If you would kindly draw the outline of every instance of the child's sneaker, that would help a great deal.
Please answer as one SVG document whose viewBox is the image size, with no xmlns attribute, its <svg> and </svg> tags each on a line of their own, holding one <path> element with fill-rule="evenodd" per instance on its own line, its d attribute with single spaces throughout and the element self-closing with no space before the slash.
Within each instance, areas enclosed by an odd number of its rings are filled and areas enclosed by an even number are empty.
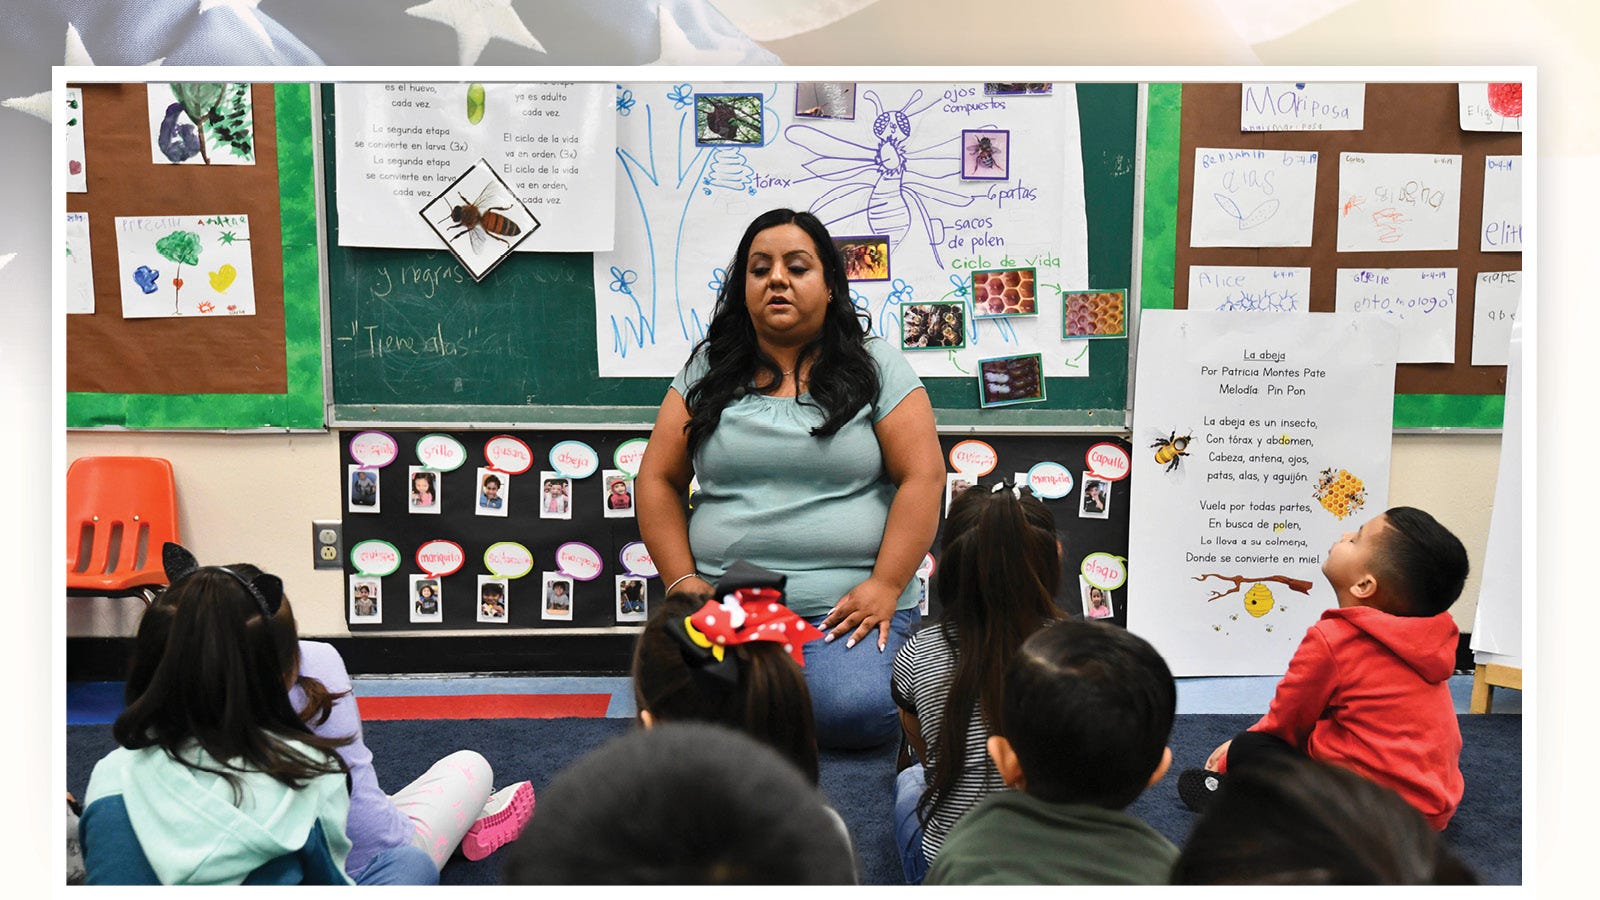
<svg viewBox="0 0 1600 900">
<path fill-rule="evenodd" d="M 495 792 L 484 805 L 483 812 L 466 833 L 461 844 L 462 853 L 467 859 L 475 861 L 483 859 L 497 849 L 517 838 L 534 812 L 535 795 L 530 781 L 522 781 Z"/>
<path fill-rule="evenodd" d="M 1191 768 L 1180 773 L 1178 780 L 1178 791 L 1180 799 L 1189 810 L 1200 813 L 1205 812 L 1225 780 L 1225 774 L 1201 768 Z"/>
</svg>

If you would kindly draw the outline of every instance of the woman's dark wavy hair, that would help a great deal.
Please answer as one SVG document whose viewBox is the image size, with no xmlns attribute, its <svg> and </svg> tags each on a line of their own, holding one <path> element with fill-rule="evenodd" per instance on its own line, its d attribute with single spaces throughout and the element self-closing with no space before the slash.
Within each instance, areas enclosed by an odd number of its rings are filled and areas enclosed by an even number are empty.
<svg viewBox="0 0 1600 900">
<path fill-rule="evenodd" d="M 927 762 L 928 787 L 917 808 L 924 825 L 949 802 L 949 795 L 966 764 L 968 721 L 980 714 L 992 735 L 998 718 L 1006 668 L 1027 638 L 1045 624 L 1064 618 L 1054 599 L 1061 576 L 1060 552 L 1053 513 L 1027 489 L 1017 495 L 1009 485 L 998 491 L 976 484 L 953 499 L 944 525 L 935 579 L 943 611 L 937 626 L 957 656 L 939 730 Z"/>
<path fill-rule="evenodd" d="M 816 785 L 819 778 L 818 753 L 810 694 L 801 669 L 777 643 L 756 641 L 727 649 L 738 662 L 739 683 L 732 686 L 699 674 L 685 657 L 682 643 L 667 630 L 668 622 L 695 614 L 711 596 L 676 592 L 666 598 L 646 623 L 635 648 L 631 672 L 637 708 L 647 710 L 661 722 L 701 721 L 724 725 L 748 734 L 787 757 Z"/>
<path fill-rule="evenodd" d="M 217 568 L 205 566 L 179 579 L 152 605 L 141 620 L 126 690 L 126 707 L 112 725 L 117 744 L 132 749 L 159 746 L 176 762 L 223 776 L 233 787 L 236 801 L 240 798 L 239 772 L 259 771 L 296 790 L 317 776 L 348 771 L 335 749 L 351 740 L 314 736 L 289 702 L 284 682 L 286 669 L 274 627 L 240 580 Z M 193 742 L 222 767 L 197 766 L 178 753 Z M 311 754 L 291 745 L 292 741 L 311 747 Z M 286 598 L 278 614 L 289 608 Z"/>
<path fill-rule="evenodd" d="M 757 233 L 786 223 L 801 227 L 814 242 L 830 297 L 820 335 L 802 348 L 796 362 L 797 371 L 810 360 L 809 393 L 798 396 L 796 401 L 821 410 L 825 421 L 811 432 L 816 437 L 832 436 L 864 406 L 875 401 L 880 385 L 877 369 L 865 345 L 870 319 L 852 304 L 843 261 L 825 226 L 813 213 L 782 208 L 766 212 L 751 222 L 739 243 L 722 284 L 706 337 L 696 345 L 691 356 L 703 353 L 709 368 L 703 378 L 689 388 L 684 400 L 691 416 L 685 427 L 690 457 L 716 429 L 724 408 L 747 391 L 764 392 L 778 387 L 783 377 L 781 368 L 759 348 L 745 295 L 749 251 Z"/>
</svg>

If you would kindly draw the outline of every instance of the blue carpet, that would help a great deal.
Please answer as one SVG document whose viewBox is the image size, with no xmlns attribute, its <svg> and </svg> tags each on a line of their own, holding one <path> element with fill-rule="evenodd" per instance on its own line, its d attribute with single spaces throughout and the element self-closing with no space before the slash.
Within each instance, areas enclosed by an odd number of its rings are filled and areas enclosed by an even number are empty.
<svg viewBox="0 0 1600 900">
<path fill-rule="evenodd" d="M 495 768 L 497 785 L 528 778 L 540 792 L 560 770 L 584 754 L 633 725 L 626 719 L 472 720 L 367 722 L 365 731 L 384 789 L 394 791 L 420 775 L 438 758 L 461 747 L 482 751 Z M 1522 884 L 1522 718 L 1514 715 L 1461 715 L 1464 744 L 1461 765 L 1466 782 L 1466 797 L 1443 838 L 1486 884 Z M 891 820 L 895 746 L 873 751 L 823 753 L 821 763 L 822 790 L 849 825 L 862 865 L 862 881 L 867 884 L 900 884 L 900 866 L 893 844 Z M 1173 734 L 1174 771 L 1202 764 L 1210 750 L 1256 720 L 1254 715 L 1179 715 Z M 1175 775 L 1169 775 L 1129 808 L 1180 846 L 1196 818 L 1178 801 Z M 94 762 L 114 748 L 108 725 L 69 725 L 67 731 L 67 788 L 82 798 Z M 497 884 L 503 851 L 475 863 L 458 855 L 445 866 L 441 881 L 446 885 Z"/>
</svg>

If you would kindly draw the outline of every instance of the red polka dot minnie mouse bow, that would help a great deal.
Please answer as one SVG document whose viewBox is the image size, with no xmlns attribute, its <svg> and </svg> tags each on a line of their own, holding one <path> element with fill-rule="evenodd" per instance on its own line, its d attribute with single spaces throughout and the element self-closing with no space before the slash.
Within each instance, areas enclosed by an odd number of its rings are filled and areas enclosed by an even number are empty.
<svg viewBox="0 0 1600 900">
<path fill-rule="evenodd" d="M 723 647 L 764 641 L 780 644 L 799 665 L 804 665 L 803 644 L 823 637 L 822 633 L 784 605 L 782 591 L 769 587 L 741 587 L 723 595 L 722 602 L 708 601 L 703 607 L 686 618 L 683 623 L 687 637 L 720 662 Z"/>
</svg>

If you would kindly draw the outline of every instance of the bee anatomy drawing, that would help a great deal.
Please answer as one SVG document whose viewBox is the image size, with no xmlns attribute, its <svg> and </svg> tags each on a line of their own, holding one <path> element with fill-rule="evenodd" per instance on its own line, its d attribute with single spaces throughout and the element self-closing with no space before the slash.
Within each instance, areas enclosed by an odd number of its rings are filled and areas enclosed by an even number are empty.
<svg viewBox="0 0 1600 900">
<path fill-rule="evenodd" d="M 468 201 L 464 194 L 457 194 L 461 201 L 460 205 L 452 205 L 449 218 L 456 228 L 447 239 L 453 241 L 463 235 L 467 236 L 474 252 L 480 252 L 489 239 L 497 240 L 510 247 L 512 243 L 504 239 L 521 233 L 522 229 L 516 222 L 501 213 L 514 209 L 515 201 L 498 181 L 489 181 L 474 200 Z"/>
<path fill-rule="evenodd" d="M 1154 459 L 1158 465 L 1165 466 L 1165 470 L 1169 472 L 1179 469 L 1182 458 L 1188 455 L 1187 448 L 1192 439 L 1192 434 L 1177 436 L 1175 431 L 1171 431 L 1167 439 L 1159 439 L 1151 443 L 1150 447 L 1155 448 Z"/>
</svg>

